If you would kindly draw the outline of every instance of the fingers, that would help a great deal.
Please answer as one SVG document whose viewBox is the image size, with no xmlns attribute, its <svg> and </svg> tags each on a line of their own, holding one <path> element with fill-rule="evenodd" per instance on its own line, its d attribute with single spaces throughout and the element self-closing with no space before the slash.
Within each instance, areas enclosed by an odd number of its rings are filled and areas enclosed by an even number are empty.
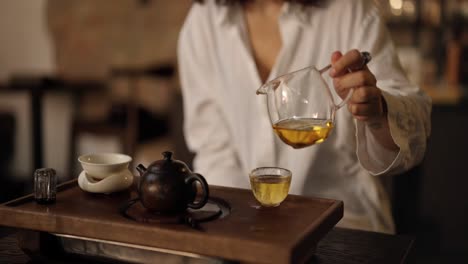
<svg viewBox="0 0 468 264">
<path fill-rule="evenodd" d="M 341 52 L 337 51 L 333 52 L 331 59 L 332 64 L 335 63 L 343 56 Z"/>
<path fill-rule="evenodd" d="M 333 83 L 336 90 L 339 94 L 344 93 L 351 88 L 366 86 L 376 86 L 376 81 L 375 77 L 366 67 L 364 70 L 346 74 L 339 77 L 333 78 Z"/>
<path fill-rule="evenodd" d="M 348 69 L 353 69 L 362 65 L 362 56 L 360 52 L 355 49 L 348 52 L 344 55 L 342 55 L 338 52 L 334 52 L 332 56 L 332 68 L 330 71 L 330 76 L 332 77 L 336 77 L 346 73 L 350 70 Z M 335 61 L 333 60 L 336 59 Z"/>
<path fill-rule="evenodd" d="M 348 108 L 351 114 L 357 119 L 363 121 L 369 121 L 374 120 L 379 118 L 383 115 L 383 111 L 381 101 L 379 100 L 378 102 L 372 103 L 350 103 L 348 104 Z"/>
<path fill-rule="evenodd" d="M 373 103 L 377 102 L 381 100 L 381 94 L 380 90 L 374 87 L 360 87 L 355 89 L 352 96 L 349 101 L 350 104 L 356 104 Z"/>
<path fill-rule="evenodd" d="M 382 95 L 380 89 L 377 88 L 372 86 L 363 86 L 359 87 L 355 87 L 352 95 L 348 102 L 349 103 L 355 104 L 370 103 L 374 103 L 380 100 Z M 338 93 L 338 94 L 342 99 L 346 98 L 350 90 L 346 89 L 339 92 Z"/>
</svg>

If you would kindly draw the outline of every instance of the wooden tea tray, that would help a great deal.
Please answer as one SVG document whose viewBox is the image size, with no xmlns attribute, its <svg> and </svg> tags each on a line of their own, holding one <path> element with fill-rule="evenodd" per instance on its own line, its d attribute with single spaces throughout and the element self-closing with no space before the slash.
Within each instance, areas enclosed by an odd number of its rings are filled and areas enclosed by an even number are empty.
<svg viewBox="0 0 468 264">
<path fill-rule="evenodd" d="M 0 205 L 0 225 L 64 235 L 68 235 L 162 249 L 184 252 L 222 259 L 244 262 L 265 263 L 300 263 L 306 261 L 314 251 L 317 243 L 343 216 L 343 203 L 340 201 L 291 195 L 277 208 L 259 208 L 250 190 L 214 186 L 210 186 L 210 196 L 225 199 L 231 206 L 231 213 L 224 218 L 200 224 L 202 231 L 193 229 L 186 225 L 178 224 L 153 224 L 135 222 L 122 216 L 118 210 L 125 202 L 137 196 L 134 191 L 108 195 L 87 193 L 81 190 L 75 180 L 59 186 L 56 204 L 48 205 L 40 205 L 35 202 L 32 194 Z"/>
</svg>

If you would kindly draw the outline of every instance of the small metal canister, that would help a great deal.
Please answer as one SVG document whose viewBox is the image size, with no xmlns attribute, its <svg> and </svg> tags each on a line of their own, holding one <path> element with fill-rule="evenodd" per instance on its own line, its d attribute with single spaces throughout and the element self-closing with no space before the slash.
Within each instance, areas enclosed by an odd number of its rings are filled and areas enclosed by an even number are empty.
<svg viewBox="0 0 468 264">
<path fill-rule="evenodd" d="M 51 168 L 43 168 L 37 169 L 34 173 L 34 197 L 36 202 L 42 204 L 48 204 L 56 202 L 56 193 L 57 179 L 55 170 Z"/>
</svg>

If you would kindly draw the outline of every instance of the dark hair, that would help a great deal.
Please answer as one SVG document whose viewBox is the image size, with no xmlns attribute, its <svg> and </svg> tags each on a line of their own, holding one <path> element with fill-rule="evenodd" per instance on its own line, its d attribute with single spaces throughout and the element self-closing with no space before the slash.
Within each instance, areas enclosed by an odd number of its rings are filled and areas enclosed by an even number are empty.
<svg viewBox="0 0 468 264">
<path fill-rule="evenodd" d="M 324 2 L 324 0 L 284 0 L 287 2 L 296 3 L 305 6 L 314 5 L 318 5 Z M 225 5 L 233 5 L 238 3 L 240 4 L 244 4 L 255 0 L 216 0 L 217 5 L 218 4 Z M 203 0 L 194 0 L 194 2 L 202 3 L 205 1 Z"/>
</svg>

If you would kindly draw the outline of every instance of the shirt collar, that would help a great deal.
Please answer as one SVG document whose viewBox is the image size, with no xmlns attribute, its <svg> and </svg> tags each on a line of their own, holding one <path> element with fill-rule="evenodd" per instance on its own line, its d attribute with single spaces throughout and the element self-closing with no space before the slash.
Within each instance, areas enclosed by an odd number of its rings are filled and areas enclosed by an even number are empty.
<svg viewBox="0 0 468 264">
<path fill-rule="evenodd" d="M 299 4 L 287 2 L 283 4 L 282 10 L 280 16 L 280 21 L 285 20 L 292 20 L 304 26 L 309 26 L 312 22 L 312 12 L 315 7 L 305 7 Z M 220 24 L 224 26 L 236 24 L 237 20 L 241 17 L 242 10 L 240 4 L 233 5 L 235 6 L 216 5 L 216 12 L 218 15 L 217 20 Z"/>
</svg>

